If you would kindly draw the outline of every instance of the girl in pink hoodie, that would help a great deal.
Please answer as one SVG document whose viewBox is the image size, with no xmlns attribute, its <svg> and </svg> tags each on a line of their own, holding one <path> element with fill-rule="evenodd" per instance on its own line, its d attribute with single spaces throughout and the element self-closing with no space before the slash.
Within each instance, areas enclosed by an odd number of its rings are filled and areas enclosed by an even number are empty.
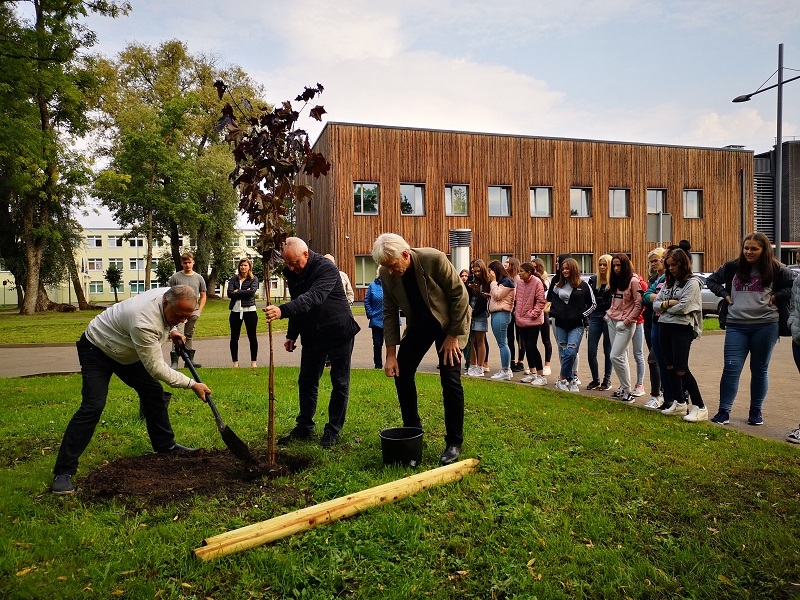
<svg viewBox="0 0 800 600">
<path fill-rule="evenodd" d="M 535 268 L 532 263 L 526 262 L 521 265 L 519 274 L 520 278 L 516 290 L 516 302 L 514 310 L 514 317 L 522 344 L 526 350 L 528 366 L 528 371 L 521 381 L 536 386 L 546 385 L 547 381 L 543 374 L 543 366 L 542 357 L 537 346 L 539 335 L 544 322 L 544 307 L 546 302 L 543 282 L 535 273 Z"/>
<path fill-rule="evenodd" d="M 632 390 L 627 350 L 635 332 L 637 321 L 642 311 L 642 304 L 641 283 L 634 273 L 630 259 L 624 253 L 619 253 L 612 256 L 610 280 L 610 285 L 612 292 L 611 306 L 607 310 L 605 318 L 607 323 L 611 342 L 611 349 L 610 358 L 616 374 L 620 382 L 620 388 L 611 396 L 628 403 L 635 403 L 636 396 L 632 395 Z"/>
</svg>

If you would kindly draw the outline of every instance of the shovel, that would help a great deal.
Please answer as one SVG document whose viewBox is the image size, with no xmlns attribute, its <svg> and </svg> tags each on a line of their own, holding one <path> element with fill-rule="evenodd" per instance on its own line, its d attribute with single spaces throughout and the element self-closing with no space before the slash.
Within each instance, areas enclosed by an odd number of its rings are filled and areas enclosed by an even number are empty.
<svg viewBox="0 0 800 600">
<path fill-rule="evenodd" d="M 222 438 L 229 450 L 238 458 L 247 463 L 252 462 L 252 458 L 248 447 L 223 421 L 212 399 L 211 394 L 207 394 L 205 398 L 213 413 L 218 428 Z M 194 366 L 189 357 L 184 344 L 176 345 L 176 350 L 183 359 L 186 365 L 189 369 L 193 377 L 198 382 L 202 382 Z"/>
</svg>

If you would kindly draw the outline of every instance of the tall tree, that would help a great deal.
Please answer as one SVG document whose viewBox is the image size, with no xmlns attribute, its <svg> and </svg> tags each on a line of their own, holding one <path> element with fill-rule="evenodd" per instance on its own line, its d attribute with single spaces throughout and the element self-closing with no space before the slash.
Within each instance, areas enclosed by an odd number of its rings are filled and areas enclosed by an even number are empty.
<svg viewBox="0 0 800 600">
<path fill-rule="evenodd" d="M 0 247 L 4 259 L 16 259 L 23 271 L 19 280 L 24 289 L 21 314 L 31 314 L 37 310 L 37 302 L 44 296 L 40 273 L 47 246 L 61 247 L 57 218 L 77 197 L 63 188 L 64 169 L 70 161 L 65 159 L 74 137 L 84 135 L 88 128 L 86 94 L 95 81 L 81 53 L 93 45 L 96 38 L 80 21 L 92 12 L 114 17 L 128 13 L 129 3 L 109 0 L 6 0 L 0 4 L 0 87 L 3 91 L 0 127 L 0 233 L 4 240 Z"/>
<path fill-rule="evenodd" d="M 236 195 L 226 183 L 227 175 L 234 166 L 232 157 L 215 150 L 222 142 L 214 128 L 222 103 L 213 91 L 212 82 L 220 76 L 231 77 L 254 98 L 257 90 L 239 67 L 222 68 L 211 57 L 190 54 L 183 42 L 171 39 L 155 48 L 139 44 L 130 44 L 113 60 L 102 58 L 97 62 L 97 73 L 104 83 L 98 106 L 101 110 L 100 122 L 110 143 L 103 149 L 110 161 L 108 168 L 97 177 L 95 191 L 121 225 L 133 227 L 151 240 L 155 236 L 168 235 L 176 270 L 180 268 L 181 240 L 187 233 L 194 241 L 196 270 L 213 283 L 215 265 L 230 256 L 229 244 L 234 235 Z M 152 245 L 148 242 L 148 261 L 151 257 Z"/>
</svg>

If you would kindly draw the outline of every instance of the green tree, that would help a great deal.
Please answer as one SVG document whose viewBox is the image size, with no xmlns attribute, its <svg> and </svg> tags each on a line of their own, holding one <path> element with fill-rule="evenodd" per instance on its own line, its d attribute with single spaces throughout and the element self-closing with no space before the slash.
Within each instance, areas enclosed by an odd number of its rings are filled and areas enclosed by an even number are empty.
<svg viewBox="0 0 800 600">
<path fill-rule="evenodd" d="M 170 255 L 166 254 L 160 258 L 156 266 L 156 279 L 159 285 L 162 287 L 168 286 L 170 279 L 176 271 L 174 263 Z"/>
<path fill-rule="evenodd" d="M 80 22 L 91 12 L 114 17 L 127 13 L 131 6 L 127 3 L 108 0 L 6 0 L 0 4 L 0 82 L 3 125 L 0 129 L 0 240 L 0 254 L 18 269 L 14 274 L 23 289 L 21 314 L 31 314 L 47 304 L 41 277 L 42 265 L 49 246 L 55 255 L 63 249 L 59 227 L 59 215 L 68 214 L 79 197 L 70 183 L 72 169 L 82 171 L 86 166 L 68 151 L 75 138 L 84 135 L 88 129 L 86 93 L 95 83 L 88 61 L 81 56 L 95 43 L 95 35 Z"/>
<path fill-rule="evenodd" d="M 122 285 L 123 275 L 123 271 L 114 264 L 112 262 L 104 273 L 104 278 L 114 292 L 115 302 L 118 302 L 118 291 Z"/>
</svg>

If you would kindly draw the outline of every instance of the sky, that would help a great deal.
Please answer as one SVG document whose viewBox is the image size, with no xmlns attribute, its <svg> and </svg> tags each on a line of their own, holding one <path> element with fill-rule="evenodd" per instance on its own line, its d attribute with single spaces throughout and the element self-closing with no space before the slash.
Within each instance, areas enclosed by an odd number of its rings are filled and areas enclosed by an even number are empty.
<svg viewBox="0 0 800 600">
<path fill-rule="evenodd" d="M 301 123 L 314 140 L 328 121 L 494 133 L 710 147 L 741 145 L 758 153 L 770 150 L 775 142 L 777 120 L 777 89 L 765 91 L 746 103 L 732 104 L 732 98 L 777 83 L 778 45 L 784 43 L 784 80 L 800 75 L 800 11 L 794 0 L 506 0 L 500 3 L 448 0 L 336 0 L 332 2 L 257 0 L 131 0 L 132 13 L 117 20 L 91 16 L 87 24 L 99 37 L 94 50 L 112 58 L 131 41 L 156 46 L 168 39 L 184 40 L 190 51 L 214 56 L 223 65 L 238 64 L 265 89 L 266 100 L 276 103 L 296 97 L 305 86 L 320 83 L 326 88 L 318 100 L 328 111 L 321 125 L 309 118 Z M 800 79 L 783 87 L 783 139 L 800 139 Z"/>
</svg>

